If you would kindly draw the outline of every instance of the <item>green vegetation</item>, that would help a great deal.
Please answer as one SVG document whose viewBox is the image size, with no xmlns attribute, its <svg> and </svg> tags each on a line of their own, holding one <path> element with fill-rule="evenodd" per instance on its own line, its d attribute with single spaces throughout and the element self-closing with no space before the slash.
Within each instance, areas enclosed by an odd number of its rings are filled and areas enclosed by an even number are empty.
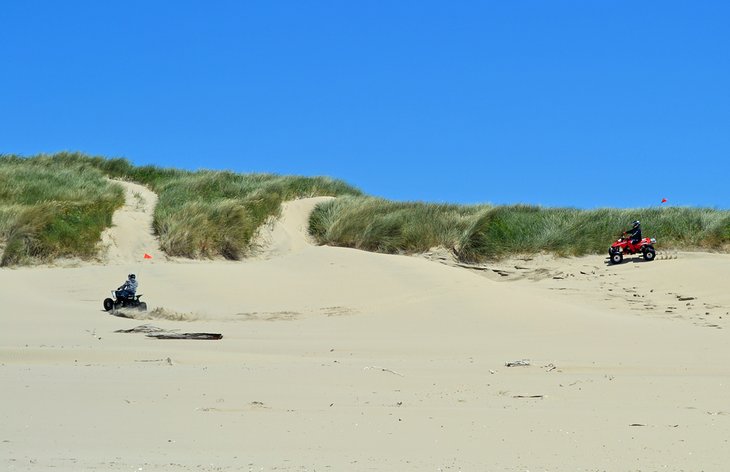
<svg viewBox="0 0 730 472">
<path fill-rule="evenodd" d="M 673 247 L 712 250 L 730 250 L 730 212 L 709 209 L 669 207 L 665 208 L 584 210 L 527 206 L 467 206 L 393 202 L 366 196 L 344 182 L 323 177 L 303 177 L 209 171 L 194 172 L 150 166 L 135 166 L 125 159 L 109 159 L 74 153 L 60 153 L 26 158 L 0 154 L 0 265 L 16 265 L 50 261 L 60 257 L 94 258 L 101 231 L 110 225 L 113 211 L 123 204 L 123 189 L 105 177 L 134 181 L 146 185 L 159 195 L 153 224 L 163 250 L 171 255 L 193 258 L 221 256 L 233 260 L 245 257 L 255 232 L 269 217 L 278 215 L 282 201 L 308 196 L 333 195 L 341 198 L 317 206 L 310 220 L 310 231 L 320 243 L 388 253 L 418 253 L 438 246 L 451 249 L 461 261 L 475 262 L 521 253 L 549 252 L 561 255 L 578 255 L 604 252 L 614 237 L 634 219 L 640 219 L 646 236 L 657 237 L 661 249 Z"/>
<path fill-rule="evenodd" d="M 113 211 L 123 203 L 123 189 L 106 181 L 105 176 L 137 182 L 146 185 L 160 195 L 153 222 L 163 250 L 171 255 L 194 258 L 222 256 L 231 259 L 240 259 L 245 255 L 255 231 L 271 216 L 277 215 L 283 201 L 305 196 L 360 194 L 358 190 L 340 181 L 324 177 L 313 178 L 267 174 L 237 174 L 230 172 L 201 171 L 195 172 L 149 166 L 136 167 L 126 160 L 87 156 L 79 153 L 60 153 L 26 158 L 15 156 L 0 156 L 0 248 L 3 265 L 25 264 L 65 256 L 93 257 L 101 231 L 110 224 Z"/>
<path fill-rule="evenodd" d="M 635 219 L 641 219 L 645 235 L 658 239 L 660 248 L 681 248 L 715 250 L 727 250 L 730 246 L 730 212 L 709 209 L 669 207 L 665 208 L 581 210 L 566 208 L 544 208 L 532 206 L 459 206 L 416 203 L 399 203 L 366 197 L 348 197 L 320 204 L 315 210 L 310 221 L 310 231 L 320 243 L 388 253 L 411 253 L 424 251 L 432 247 L 439 246 L 451 249 L 461 261 L 476 262 L 517 254 L 549 252 L 561 255 L 580 255 L 604 252 L 614 238 Z"/>
<path fill-rule="evenodd" d="M 124 203 L 122 187 L 107 182 L 100 171 L 92 168 L 76 169 L 59 166 L 47 166 L 14 158 L 0 157 L 0 266 L 32 263 L 36 261 L 48 261 L 61 257 L 77 256 L 87 258 L 95 255 L 97 242 L 103 229 L 110 225 L 113 211 Z"/>
<path fill-rule="evenodd" d="M 220 255 L 230 259 L 239 259 L 245 255 L 255 231 L 270 217 L 279 214 L 281 203 L 294 198 L 327 195 L 359 194 L 359 191 L 339 181 L 323 177 L 311 178 L 265 174 L 236 174 L 228 172 L 218 172 L 202 171 L 172 178 L 163 183 L 159 182 L 151 187 L 160 194 L 154 222 L 155 229 L 160 238 L 162 248 L 169 254 L 187 257 L 208 257 Z"/>
<path fill-rule="evenodd" d="M 452 248 L 456 247 L 463 234 L 480 215 L 491 208 L 487 206 L 471 206 L 443 205 L 420 203 L 399 203 L 371 197 L 344 197 L 318 205 L 310 218 L 310 232 L 319 243 L 387 253 L 413 253 L 422 252 L 437 246 Z"/>
</svg>

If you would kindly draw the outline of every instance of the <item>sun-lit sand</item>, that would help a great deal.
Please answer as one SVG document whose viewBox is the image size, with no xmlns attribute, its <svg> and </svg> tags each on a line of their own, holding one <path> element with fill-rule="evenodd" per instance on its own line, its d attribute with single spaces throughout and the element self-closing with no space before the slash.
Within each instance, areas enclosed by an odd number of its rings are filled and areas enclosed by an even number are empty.
<svg viewBox="0 0 730 472">
<path fill-rule="evenodd" d="M 142 187 L 129 185 L 127 206 L 116 215 L 99 262 L 0 270 L 0 466 L 3 470 L 296 471 L 528 471 L 726 471 L 730 454 L 730 255 L 661 251 L 655 262 L 629 261 L 609 267 L 603 255 L 578 258 L 522 257 L 478 267 L 461 267 L 439 249 L 419 257 L 374 254 L 356 250 L 313 246 L 305 234 L 307 216 L 319 198 L 286 203 L 281 219 L 262 231 L 255 255 L 242 262 L 168 260 L 157 247 L 150 226 L 155 196 Z M 101 301 L 131 273 L 135 271 L 150 311 L 123 318 L 104 313 Z M 223 340 L 163 340 L 117 331 L 147 325 L 178 333 L 222 333 Z M 530 365 L 507 367 L 507 363 L 524 360 Z"/>
</svg>

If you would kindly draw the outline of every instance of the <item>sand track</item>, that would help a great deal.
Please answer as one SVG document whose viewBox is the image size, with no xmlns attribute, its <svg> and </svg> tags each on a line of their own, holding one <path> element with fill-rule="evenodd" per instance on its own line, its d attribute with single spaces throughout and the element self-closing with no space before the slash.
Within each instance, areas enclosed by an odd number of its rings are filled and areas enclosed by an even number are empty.
<svg viewBox="0 0 730 472">
<path fill-rule="evenodd" d="M 254 258 L 268 259 L 287 255 L 298 252 L 314 244 L 308 233 L 309 216 L 316 205 L 333 199 L 334 197 L 324 196 L 299 199 L 283 203 L 280 217 L 270 219 L 268 223 L 259 230 L 252 245 Z"/>
<path fill-rule="evenodd" d="M 105 264 L 114 265 L 131 265 L 146 261 L 150 262 L 163 261 L 167 259 L 166 255 L 159 249 L 159 242 L 154 233 L 152 224 L 154 211 L 158 198 L 154 192 L 142 185 L 124 181 L 114 181 L 125 189 L 125 204 L 113 214 L 112 227 L 102 233 L 100 258 Z M 144 259 L 145 254 L 151 255 L 151 259 Z"/>
<path fill-rule="evenodd" d="M 148 262 L 166 261 L 171 260 L 159 247 L 159 242 L 153 230 L 153 217 L 158 198 L 157 194 L 143 185 L 125 181 L 114 180 L 125 189 L 125 204 L 114 213 L 111 228 L 104 231 L 101 237 L 101 252 L 99 257 L 103 263 L 111 265 L 133 265 L 143 261 Z M 308 220 L 311 212 L 317 204 L 331 199 L 334 197 L 312 197 L 282 203 L 281 215 L 277 218 L 272 218 L 259 229 L 252 245 L 252 257 L 260 259 L 267 259 L 279 257 L 298 252 L 314 244 L 308 233 Z M 145 254 L 150 255 L 151 259 L 144 259 Z"/>
</svg>

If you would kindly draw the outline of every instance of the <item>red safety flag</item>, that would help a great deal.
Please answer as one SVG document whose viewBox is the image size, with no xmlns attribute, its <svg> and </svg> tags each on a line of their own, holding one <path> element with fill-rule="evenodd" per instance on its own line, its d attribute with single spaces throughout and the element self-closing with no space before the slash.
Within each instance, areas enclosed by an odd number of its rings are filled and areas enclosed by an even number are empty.
<svg viewBox="0 0 730 472">
<path fill-rule="evenodd" d="M 152 259 L 152 256 L 146 253 L 144 255 L 144 259 Z"/>
<path fill-rule="evenodd" d="M 664 197 L 661 201 L 661 203 L 666 203 L 667 201 L 666 197 L 665 199 Z"/>
</svg>

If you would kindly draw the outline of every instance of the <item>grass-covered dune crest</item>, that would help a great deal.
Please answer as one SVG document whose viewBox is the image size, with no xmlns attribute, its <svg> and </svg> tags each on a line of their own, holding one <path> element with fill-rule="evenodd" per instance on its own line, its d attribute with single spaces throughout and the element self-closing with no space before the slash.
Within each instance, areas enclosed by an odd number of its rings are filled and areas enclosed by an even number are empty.
<svg viewBox="0 0 730 472">
<path fill-rule="evenodd" d="M 108 182 L 101 171 L 92 167 L 72 168 L 61 166 L 34 165 L 20 159 L 1 156 L 0 161 L 0 266 L 29 264 L 34 261 L 47 261 L 63 257 L 77 257 L 88 258 L 93 256 L 102 231 L 111 224 L 111 218 L 114 210 L 124 203 L 122 188 Z"/>
<path fill-rule="evenodd" d="M 208 170 L 194 171 L 133 165 L 128 161 L 66 152 L 28 157 L 0 154 L 0 265 L 7 266 L 49 262 L 62 257 L 95 258 L 102 231 L 111 225 L 113 212 L 124 203 L 123 189 L 109 179 L 121 179 L 144 184 L 159 195 L 152 226 L 163 251 L 171 256 L 194 258 L 222 257 L 236 261 L 247 256 L 257 229 L 279 212 L 283 201 L 312 196 L 337 196 L 335 200 L 317 206 L 310 218 L 310 232 L 319 243 L 387 253 L 419 253 L 434 247 L 447 247 L 463 262 L 477 262 L 516 254 L 548 252 L 560 255 L 602 254 L 614 238 L 635 219 L 641 220 L 645 236 L 658 238 L 657 248 L 727 251 L 730 247 L 730 211 L 677 207 L 585 210 L 518 205 L 505 206 L 432 204 L 417 202 L 395 202 L 363 195 L 358 189 L 342 181 L 326 177 L 285 176 L 272 174 L 246 174 Z"/>
<path fill-rule="evenodd" d="M 153 225 L 163 251 L 170 255 L 192 258 L 223 257 L 236 260 L 245 257 L 255 232 L 269 217 L 277 215 L 283 201 L 309 196 L 361 194 L 359 190 L 341 181 L 326 177 L 283 176 L 272 174 L 240 174 L 224 171 L 189 171 L 149 166 L 135 166 L 125 159 L 109 159 L 77 153 L 62 153 L 25 157 L 0 154 L 0 249 L 2 265 L 20 265 L 52 261 L 60 257 L 79 257 L 92 260 L 96 255 L 101 232 L 110 225 L 113 212 L 123 204 L 123 192 L 120 186 L 110 182 L 109 178 L 133 181 L 145 185 L 158 194 L 159 200 L 155 211 Z"/>
<path fill-rule="evenodd" d="M 525 205 L 499 206 L 482 205 L 472 206 L 441 205 L 421 203 L 398 203 L 370 197 L 352 196 L 321 204 L 315 210 L 310 221 L 310 230 L 319 243 L 390 253 L 409 253 L 422 252 L 434 247 L 447 247 L 463 262 L 479 262 L 511 255 L 545 252 L 566 256 L 603 253 L 614 239 L 636 218 L 642 222 L 644 236 L 656 237 L 660 248 L 673 248 L 726 251 L 730 248 L 730 212 L 711 209 L 677 207 L 655 208 L 582 210 L 569 208 L 547 208 Z"/>
</svg>

